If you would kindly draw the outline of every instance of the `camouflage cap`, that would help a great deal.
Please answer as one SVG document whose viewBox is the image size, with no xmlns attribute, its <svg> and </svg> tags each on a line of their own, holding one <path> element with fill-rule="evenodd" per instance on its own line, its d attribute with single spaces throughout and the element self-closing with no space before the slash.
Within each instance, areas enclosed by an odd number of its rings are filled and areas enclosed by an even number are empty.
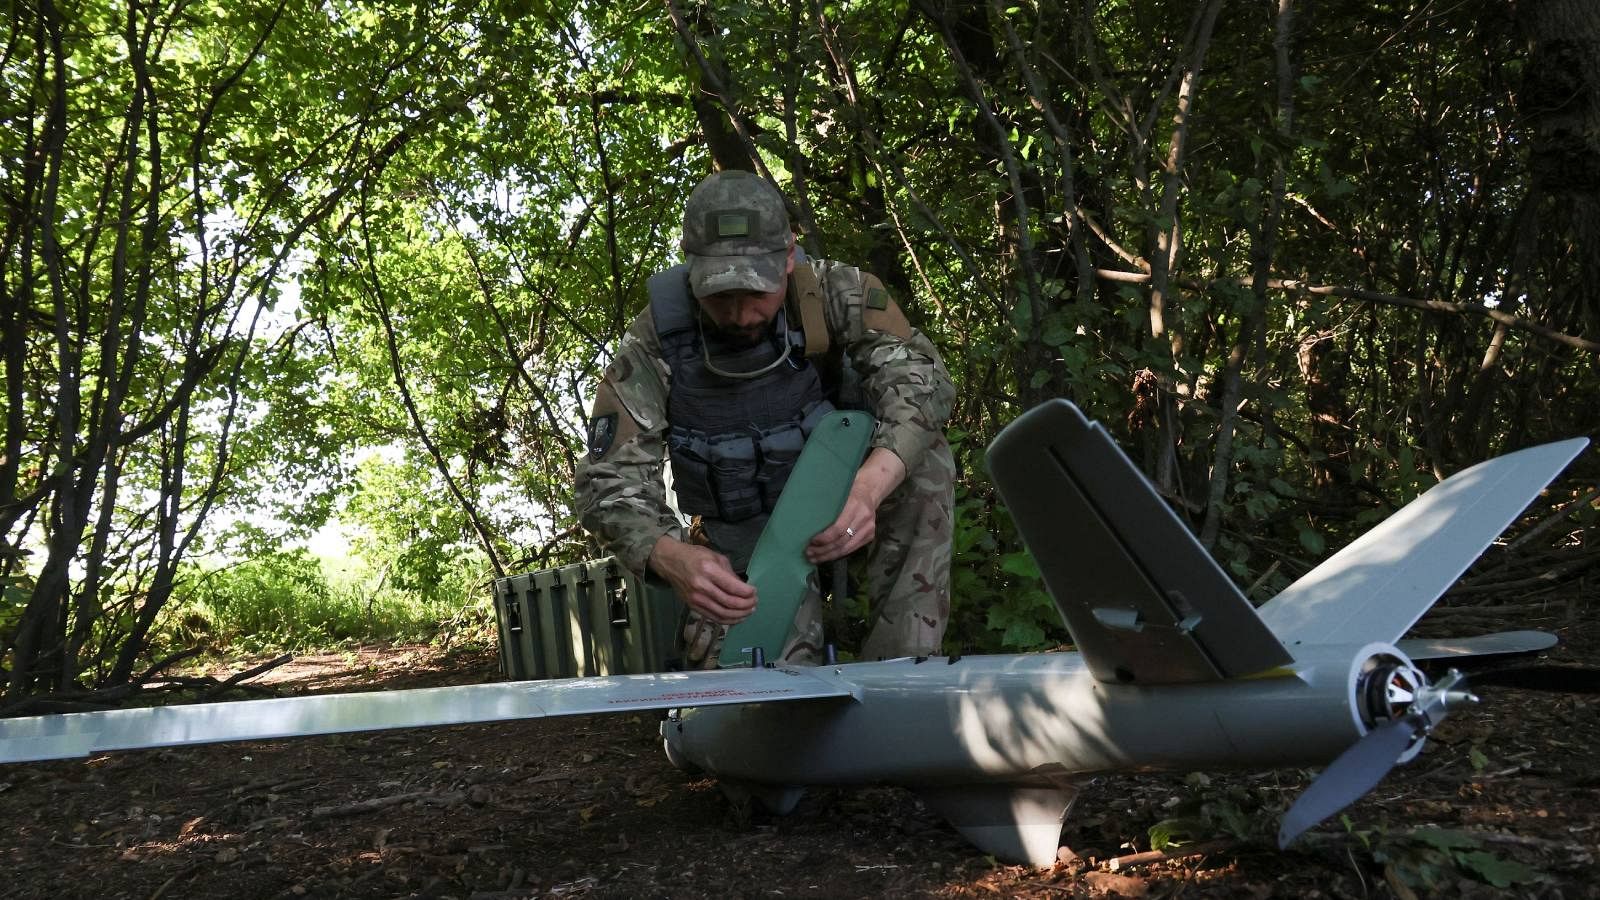
<svg viewBox="0 0 1600 900">
<path fill-rule="evenodd" d="M 710 175 L 693 190 L 686 204 L 682 246 L 690 267 L 690 288 L 697 297 L 733 290 L 769 293 L 779 289 L 785 278 L 785 263 L 793 240 L 783 198 L 769 182 L 754 173 L 730 169 Z"/>
</svg>

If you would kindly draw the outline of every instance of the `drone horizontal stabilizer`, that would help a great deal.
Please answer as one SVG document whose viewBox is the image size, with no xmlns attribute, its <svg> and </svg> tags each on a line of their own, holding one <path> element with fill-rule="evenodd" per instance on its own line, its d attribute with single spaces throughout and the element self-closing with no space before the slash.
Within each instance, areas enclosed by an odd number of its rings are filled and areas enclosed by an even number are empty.
<svg viewBox="0 0 1600 900">
<path fill-rule="evenodd" d="M 51 715 L 0 720 L 0 763 L 79 757 L 103 751 L 151 748 L 230 741 L 257 740 L 385 729 L 463 724 L 570 715 L 842 697 L 852 696 L 852 687 L 822 669 L 780 667 L 483 684 L 385 692 L 353 693 Z"/>
<path fill-rule="evenodd" d="M 1437 660 L 1463 660 L 1475 658 L 1524 654 L 1550 649 L 1558 643 L 1557 635 L 1537 630 L 1520 630 L 1467 637 L 1422 639 L 1416 638 L 1401 640 L 1395 646 L 1413 662 Z"/>
<path fill-rule="evenodd" d="M 1148 684 L 1202 682 L 1249 675 L 1291 663 L 1293 659 L 1257 615 L 1253 607 L 1100 425 L 1090 421 L 1069 401 L 1057 399 L 1031 409 L 1005 428 L 987 450 L 990 471 L 1090 672 L 1100 681 Z"/>
<path fill-rule="evenodd" d="M 1583 437 L 1523 449 L 1473 466 L 1442 481 L 1307 573 L 1260 608 L 1260 616 L 1284 644 L 1396 642 L 1589 442 Z"/>
</svg>

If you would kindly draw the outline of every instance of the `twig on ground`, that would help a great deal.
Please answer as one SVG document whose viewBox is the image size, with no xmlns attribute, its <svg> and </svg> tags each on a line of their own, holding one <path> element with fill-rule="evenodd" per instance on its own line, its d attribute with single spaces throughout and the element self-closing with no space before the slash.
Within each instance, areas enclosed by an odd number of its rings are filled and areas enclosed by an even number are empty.
<svg viewBox="0 0 1600 900">
<path fill-rule="evenodd" d="M 1598 558 L 1588 553 L 1576 559 L 1560 564 L 1555 565 L 1532 577 L 1489 583 L 1475 583 L 1471 585 L 1455 587 L 1446 593 L 1446 599 L 1477 594 L 1500 593 L 1531 587 L 1546 586 L 1554 586 L 1557 581 L 1596 564 Z"/>
<path fill-rule="evenodd" d="M 1566 600 L 1540 604 L 1522 604 L 1495 606 L 1436 606 L 1427 613 L 1427 617 L 1476 616 L 1489 616 L 1502 617 L 1517 616 L 1543 613 L 1554 616 L 1565 611 Z"/>
<path fill-rule="evenodd" d="M 1116 857 L 1108 860 L 1106 864 L 1109 870 L 1114 871 L 1155 862 L 1192 857 L 1232 849 L 1240 845 L 1240 841 L 1233 839 L 1217 839 L 1165 850 L 1153 850 Z"/>
<path fill-rule="evenodd" d="M 408 802 L 430 803 L 437 805 L 452 805 L 465 801 L 465 795 L 461 792 L 437 792 L 419 791 L 385 797 L 376 798 L 338 806 L 331 805 L 314 807 L 311 812 L 312 819 L 360 815 Z"/>
<path fill-rule="evenodd" d="M 136 684 L 143 685 L 150 681 L 158 673 L 180 661 L 199 655 L 205 648 L 198 646 L 194 646 L 169 655 L 153 664 L 142 673 L 133 679 Z"/>
<path fill-rule="evenodd" d="M 1473 830 L 1466 833 L 1486 843 L 1513 845 L 1543 850 L 1558 851 L 1574 855 L 1591 855 L 1594 851 L 1592 847 L 1529 836 L 1498 832 L 1477 831 Z"/>
<path fill-rule="evenodd" d="M 155 686 L 148 685 L 143 688 L 144 691 L 168 691 L 201 690 L 210 691 L 218 688 L 220 684 L 219 680 L 211 676 L 194 677 L 178 676 L 167 676 L 158 680 Z M 279 692 L 269 687 L 247 684 L 233 684 L 232 689 L 250 692 L 267 697 L 277 697 Z"/>
<path fill-rule="evenodd" d="M 1600 495 L 1600 488 L 1594 488 L 1583 496 L 1562 506 L 1546 517 L 1528 531 L 1507 545 L 1505 549 L 1506 554 L 1514 553 L 1568 518 L 1570 513 L 1594 502 Z"/>
</svg>

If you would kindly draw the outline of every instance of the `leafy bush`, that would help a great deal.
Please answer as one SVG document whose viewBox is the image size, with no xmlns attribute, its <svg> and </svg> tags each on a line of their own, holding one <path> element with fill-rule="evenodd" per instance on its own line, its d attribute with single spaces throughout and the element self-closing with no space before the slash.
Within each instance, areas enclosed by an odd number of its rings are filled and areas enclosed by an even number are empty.
<svg viewBox="0 0 1600 900">
<path fill-rule="evenodd" d="M 980 463 L 975 466 L 969 456 L 966 468 L 971 474 L 957 484 L 953 521 L 951 588 L 952 606 L 950 627 L 946 639 L 947 648 L 969 652 L 1014 652 L 1046 649 L 1060 645 L 1068 639 L 1059 613 L 1044 587 L 1038 565 L 1023 544 L 1010 515 L 997 496 Z M 964 450 L 965 434 L 953 430 L 950 438 L 960 460 Z"/>
</svg>

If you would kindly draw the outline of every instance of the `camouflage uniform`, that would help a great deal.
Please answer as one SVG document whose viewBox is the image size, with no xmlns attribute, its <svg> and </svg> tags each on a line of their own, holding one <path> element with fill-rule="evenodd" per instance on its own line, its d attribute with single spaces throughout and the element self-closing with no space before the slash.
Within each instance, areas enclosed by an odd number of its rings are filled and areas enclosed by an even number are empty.
<svg viewBox="0 0 1600 900">
<path fill-rule="evenodd" d="M 911 326 L 878 279 L 851 266 L 825 260 L 799 262 L 785 302 L 796 304 L 796 280 L 807 265 L 820 290 L 833 359 L 817 358 L 825 374 L 845 356 L 860 380 L 861 405 L 877 420 L 871 446 L 892 450 L 905 465 L 906 477 L 878 508 L 876 538 L 868 553 L 869 582 L 876 620 L 860 656 L 865 659 L 937 652 L 948 620 L 954 463 L 943 433 L 954 396 L 954 387 L 931 341 Z M 648 307 L 629 326 L 597 389 L 591 413 L 590 450 L 576 471 L 576 504 L 582 523 L 632 571 L 644 574 L 653 546 L 662 535 L 690 541 L 668 501 L 664 481 L 668 396 L 673 381 Z M 814 584 L 782 656 L 789 661 L 816 662 L 821 642 L 820 601 Z M 686 633 L 689 659 L 714 664 L 724 629 L 692 612 Z"/>
</svg>

